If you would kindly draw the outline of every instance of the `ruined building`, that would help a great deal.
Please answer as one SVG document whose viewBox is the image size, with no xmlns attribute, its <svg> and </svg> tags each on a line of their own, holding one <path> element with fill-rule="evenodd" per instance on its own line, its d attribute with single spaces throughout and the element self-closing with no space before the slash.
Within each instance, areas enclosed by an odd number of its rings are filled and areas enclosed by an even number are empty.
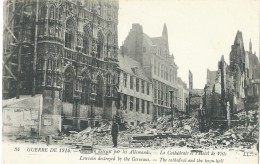
<svg viewBox="0 0 260 164">
<path fill-rule="evenodd" d="M 118 82 L 118 32 L 117 28 L 118 22 L 118 11 L 119 7 L 118 0 L 32 0 L 9 0 L 5 2 L 5 13 L 7 14 L 4 20 L 6 24 L 4 39 L 3 90 L 3 96 L 5 100 L 14 97 L 18 98 L 22 95 L 40 95 L 42 98 L 41 120 L 40 124 L 42 134 L 46 134 L 56 132 L 61 129 L 61 124 L 66 125 L 71 125 L 77 129 L 83 129 L 91 125 L 92 126 L 98 125 L 100 120 L 107 119 L 111 119 L 116 112 L 116 105 Z"/>
<path fill-rule="evenodd" d="M 260 65 L 259 60 L 255 53 L 253 53 L 251 39 L 249 42 L 249 51 L 245 51 L 244 49 L 244 45 L 243 41 L 242 32 L 238 31 L 233 46 L 232 44 L 232 49 L 230 53 L 230 73 L 233 77 L 234 83 L 234 94 L 236 97 L 237 101 L 241 101 L 241 97 L 246 102 L 255 101 L 259 98 L 260 94 Z M 251 99 L 256 99 L 254 100 Z"/>
<path fill-rule="evenodd" d="M 188 113 L 188 102 L 189 94 L 189 90 L 186 83 L 179 77 L 178 78 L 178 91 L 177 104 L 177 108 L 178 110 L 186 113 L 187 111 Z"/>
<path fill-rule="evenodd" d="M 235 96 L 238 98 L 244 98 L 245 96 L 244 89 L 243 89 L 245 85 L 244 83 L 245 79 L 245 69 L 246 71 L 245 64 L 245 52 L 242 34 L 242 32 L 238 31 L 235 38 L 234 43 L 231 47 L 230 58 L 230 72 L 233 76 L 234 80 L 234 88 Z"/>
<path fill-rule="evenodd" d="M 122 118 L 124 122 L 130 125 L 137 125 L 140 123 L 144 122 L 148 123 L 153 121 L 153 99 L 152 82 L 148 78 L 145 73 L 140 63 L 126 55 L 122 54 L 118 56 L 119 60 L 120 79 L 118 93 L 120 95 L 118 100 L 120 105 L 119 106 L 119 112 L 120 118 Z"/>
<path fill-rule="evenodd" d="M 229 65 L 225 61 L 223 55 L 218 63 L 218 71 L 213 71 L 207 70 L 207 90 L 209 91 L 206 96 L 207 96 L 206 105 L 209 119 L 213 120 L 220 119 L 226 119 L 227 115 L 227 104 L 229 104 L 231 114 L 241 111 L 245 109 L 250 110 L 255 107 L 249 104 L 253 103 L 253 104 L 259 100 L 260 74 L 260 65 L 257 57 L 255 53 L 252 53 L 252 44 L 250 39 L 249 46 L 249 51 L 245 51 L 242 34 L 242 32 L 238 31 L 235 38 L 234 43 L 231 47 L 230 57 L 230 61 Z"/>
<path fill-rule="evenodd" d="M 131 29 L 123 44 L 123 53 L 127 56 L 139 62 L 149 80 L 153 83 L 153 104 L 154 118 L 167 114 L 171 113 L 171 102 L 170 95 L 169 91 L 174 91 L 173 94 L 172 102 L 174 105 L 174 107 L 177 107 L 178 86 L 177 73 L 178 68 L 174 61 L 174 57 L 169 51 L 168 38 L 168 34 L 166 24 L 164 24 L 162 35 L 158 37 L 150 37 L 143 32 L 143 27 L 139 24 L 133 24 Z"/>
</svg>

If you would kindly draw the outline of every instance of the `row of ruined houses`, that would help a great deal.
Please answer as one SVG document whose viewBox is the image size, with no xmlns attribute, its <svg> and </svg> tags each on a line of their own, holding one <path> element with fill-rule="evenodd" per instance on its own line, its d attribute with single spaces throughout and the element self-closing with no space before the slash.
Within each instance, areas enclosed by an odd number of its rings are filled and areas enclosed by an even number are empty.
<svg viewBox="0 0 260 164">
<path fill-rule="evenodd" d="M 259 108 L 260 84 L 260 64 L 258 58 L 255 53 L 252 52 L 252 44 L 250 39 L 249 47 L 249 51 L 245 51 L 242 34 L 239 30 L 236 35 L 234 43 L 231 47 L 232 48 L 229 57 L 230 57 L 230 61 L 229 65 L 225 60 L 223 55 L 218 63 L 218 69 L 214 71 L 207 70 L 207 83 L 204 88 L 200 93 L 201 93 L 199 116 L 204 118 L 203 122 L 208 125 L 213 122 L 221 123 L 226 122 L 225 120 L 234 118 L 234 114 L 241 112 L 241 111 L 256 110 Z"/>
</svg>

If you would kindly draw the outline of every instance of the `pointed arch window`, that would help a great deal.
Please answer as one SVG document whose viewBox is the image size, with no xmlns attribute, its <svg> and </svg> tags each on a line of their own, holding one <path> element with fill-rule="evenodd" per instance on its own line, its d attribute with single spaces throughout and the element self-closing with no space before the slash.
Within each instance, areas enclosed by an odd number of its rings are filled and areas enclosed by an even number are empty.
<svg viewBox="0 0 260 164">
<path fill-rule="evenodd" d="M 74 76 L 73 69 L 71 68 L 67 68 L 64 73 L 64 90 L 63 101 L 71 103 L 73 103 L 73 82 Z"/>
<path fill-rule="evenodd" d="M 57 15 L 55 15 L 59 18 L 56 20 L 62 21 L 63 16 L 62 18 L 63 14 L 63 7 L 62 6 L 59 8 L 59 11 Z M 62 37 L 62 29 L 61 25 L 62 27 L 61 23 L 59 26 L 56 26 L 57 30 L 57 33 L 58 37 Z M 58 10 L 58 9 L 56 10 L 57 12 Z"/>
<path fill-rule="evenodd" d="M 72 49 L 74 48 L 75 37 L 74 34 L 75 30 L 73 22 L 70 18 L 69 20 L 67 20 L 66 24 L 65 39 L 65 47 Z"/>
<path fill-rule="evenodd" d="M 100 31 L 98 34 L 97 52 L 97 58 L 101 58 L 103 53 L 103 37 Z"/>
<path fill-rule="evenodd" d="M 111 54 L 112 47 L 111 49 L 112 36 L 110 32 L 107 36 L 107 55 L 106 53 L 107 57 L 112 57 Z"/>
<path fill-rule="evenodd" d="M 63 9 L 62 5 L 59 9 L 58 19 L 61 21 L 63 17 L 62 18 L 63 14 Z"/>
<path fill-rule="evenodd" d="M 40 12 L 40 19 L 45 19 L 46 17 L 47 11 L 47 7 L 46 6 L 42 6 Z"/>
<path fill-rule="evenodd" d="M 44 63 L 44 59 L 41 55 L 38 59 L 37 68 L 37 70 L 43 70 Z"/>
<path fill-rule="evenodd" d="M 47 11 L 47 7 L 46 6 L 42 6 L 40 10 L 39 20 L 40 18 L 40 20 L 44 20 L 46 17 Z M 43 22 L 44 23 L 40 23 L 39 26 L 39 35 L 44 35 L 45 31 L 45 23 Z"/>
<path fill-rule="evenodd" d="M 90 34 L 89 36 L 88 26 L 85 26 L 84 29 L 83 43 L 83 47 L 82 52 L 86 54 L 89 54 L 90 52 L 90 36 L 89 38 Z"/>
<path fill-rule="evenodd" d="M 87 37 L 85 36 L 83 39 L 83 48 L 82 52 L 86 54 L 89 54 L 89 41 Z"/>
<path fill-rule="evenodd" d="M 101 77 L 99 76 L 98 75 L 97 82 L 98 80 L 96 90 L 97 91 L 96 96 L 96 106 L 98 107 L 102 107 L 103 105 L 103 81 Z"/>
<path fill-rule="evenodd" d="M 49 19 L 53 19 L 54 21 L 55 17 L 55 9 L 53 5 L 50 7 Z"/>
<path fill-rule="evenodd" d="M 47 66 L 48 71 L 49 70 L 53 70 L 53 59 L 51 57 L 48 59 Z"/>
<path fill-rule="evenodd" d="M 54 5 L 51 5 L 49 12 L 49 18 L 50 20 L 54 20 L 55 18 L 55 9 Z M 50 23 L 49 26 L 49 31 L 50 35 L 54 36 L 55 34 L 55 27 L 53 23 Z"/>
<path fill-rule="evenodd" d="M 57 60 L 57 67 L 56 68 L 57 70 L 61 70 L 62 62 L 60 58 Z"/>
<path fill-rule="evenodd" d="M 44 24 L 40 24 L 39 27 L 39 35 L 44 35 L 44 33 L 45 29 Z"/>
<path fill-rule="evenodd" d="M 90 96 L 91 90 L 91 80 L 88 78 L 84 78 L 82 82 L 82 93 L 81 100 L 82 104 L 89 105 Z"/>
<path fill-rule="evenodd" d="M 107 96 L 111 96 L 111 74 L 107 74 L 106 79 L 106 94 Z"/>
</svg>

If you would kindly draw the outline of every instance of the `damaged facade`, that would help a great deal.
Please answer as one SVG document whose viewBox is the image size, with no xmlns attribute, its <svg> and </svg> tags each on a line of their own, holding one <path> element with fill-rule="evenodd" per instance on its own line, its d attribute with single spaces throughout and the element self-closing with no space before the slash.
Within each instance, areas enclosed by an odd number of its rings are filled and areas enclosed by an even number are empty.
<svg viewBox="0 0 260 164">
<path fill-rule="evenodd" d="M 252 44 L 250 40 L 249 47 L 249 51 L 245 51 L 243 41 L 242 32 L 238 31 L 236 35 L 234 43 L 231 47 L 230 58 L 230 64 L 226 63 L 223 55 L 218 63 L 218 71 L 213 71 L 207 70 L 207 86 L 204 88 L 205 92 L 203 96 L 203 105 L 205 110 L 206 116 L 209 122 L 213 121 L 213 122 L 232 118 L 234 114 L 238 113 L 242 111 L 252 110 L 258 108 L 253 104 L 258 102 L 260 93 L 259 92 L 260 83 L 259 82 L 260 77 L 259 72 L 259 67 L 260 65 L 257 57 L 255 53 L 252 53 Z"/>
<path fill-rule="evenodd" d="M 182 80 L 179 76 L 178 79 L 178 90 L 177 105 L 177 110 L 181 111 L 182 112 L 187 113 L 188 109 L 188 105 L 189 91 L 187 87 L 187 84 L 183 81 Z"/>
<path fill-rule="evenodd" d="M 133 24 L 131 29 L 128 35 L 123 44 L 123 51 L 124 55 L 128 56 L 134 60 L 139 61 L 146 75 L 153 85 L 153 104 L 154 118 L 165 115 L 170 114 L 171 103 L 169 91 L 174 91 L 172 101 L 175 107 L 177 107 L 178 86 L 177 85 L 177 70 L 178 68 L 174 61 L 174 56 L 170 54 L 169 50 L 168 41 L 168 34 L 166 25 L 164 25 L 162 36 L 158 37 L 150 37 L 143 32 L 143 27 L 139 24 Z"/>
<path fill-rule="evenodd" d="M 96 125 L 103 119 L 111 119 L 116 112 L 116 103 L 118 84 L 118 33 L 117 29 L 118 21 L 118 11 L 119 5 L 117 0 L 102 0 L 82 1 L 74 0 L 58 1 L 54 0 L 38 1 L 23 1 L 13 0 L 6 3 L 6 9 L 7 16 L 5 22 L 9 22 L 6 35 L 5 34 L 4 56 L 5 66 L 3 72 L 3 97 L 6 99 L 16 96 L 18 98 L 22 95 L 34 95 L 39 94 L 43 96 L 42 123 L 41 134 L 50 134 L 61 130 L 61 124 L 71 125 L 77 129 L 84 129 L 92 124 Z M 48 121 L 48 125 L 43 123 Z"/>
<path fill-rule="evenodd" d="M 152 122 L 153 114 L 153 104 L 152 83 L 147 77 L 140 63 L 134 60 L 128 56 L 121 54 L 123 55 L 119 55 L 119 59 L 120 79 L 118 92 L 120 96 L 118 100 L 120 105 L 119 108 L 120 117 L 123 118 L 124 122 L 130 125 L 137 125 L 142 122 L 146 122 L 148 123 Z"/>
</svg>

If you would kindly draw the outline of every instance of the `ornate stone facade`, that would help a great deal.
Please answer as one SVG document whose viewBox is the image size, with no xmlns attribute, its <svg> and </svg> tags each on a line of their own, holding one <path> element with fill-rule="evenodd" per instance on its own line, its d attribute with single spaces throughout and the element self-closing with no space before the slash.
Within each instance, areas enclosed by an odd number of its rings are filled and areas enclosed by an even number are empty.
<svg viewBox="0 0 260 164">
<path fill-rule="evenodd" d="M 33 42 L 35 42 L 35 48 L 36 52 L 33 59 L 26 61 L 33 63 L 34 58 L 36 62 L 35 77 L 35 90 L 36 94 L 43 94 L 43 109 L 42 114 L 53 119 L 54 115 L 60 117 L 62 116 L 63 124 L 71 124 L 78 129 L 86 128 L 90 117 L 98 121 L 102 119 L 111 119 L 116 109 L 115 98 L 117 98 L 118 80 L 118 32 L 117 28 L 118 22 L 118 11 L 119 7 L 118 0 L 50 0 L 40 1 L 33 0 L 24 2 L 25 9 L 28 2 L 30 8 L 29 12 L 33 15 L 32 19 L 34 23 L 31 27 L 30 31 L 35 31 L 26 35 Z M 34 71 L 30 70 L 28 74 Z"/>
<path fill-rule="evenodd" d="M 123 50 L 124 54 L 137 61 L 141 63 L 142 68 L 149 79 L 153 84 L 153 103 L 154 119 L 166 115 L 170 114 L 171 110 L 171 101 L 173 106 L 177 107 L 178 88 L 177 73 L 178 67 L 174 60 L 174 56 L 170 53 L 168 43 L 168 34 L 166 24 L 164 24 L 162 35 L 158 37 L 150 37 L 143 32 L 143 27 L 139 24 L 133 24 L 131 29 L 123 44 Z M 173 94 L 172 100 L 171 100 L 169 91 L 174 91 Z"/>
</svg>

